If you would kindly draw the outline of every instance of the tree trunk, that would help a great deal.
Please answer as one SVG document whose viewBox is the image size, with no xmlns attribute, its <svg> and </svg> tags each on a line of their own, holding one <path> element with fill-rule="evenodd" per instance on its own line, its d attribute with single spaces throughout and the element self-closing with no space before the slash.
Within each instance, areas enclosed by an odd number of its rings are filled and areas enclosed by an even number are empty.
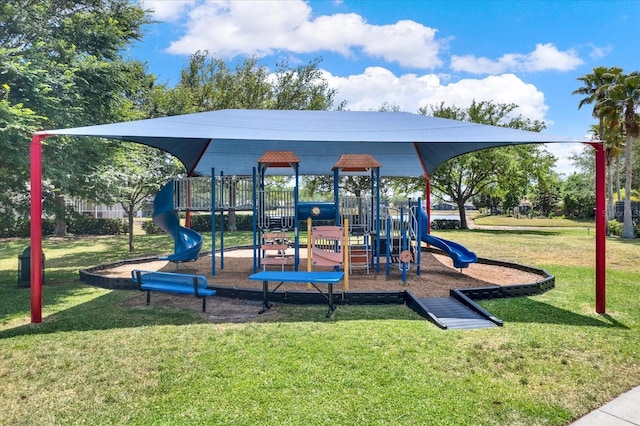
<svg viewBox="0 0 640 426">
<path fill-rule="evenodd" d="M 620 158 L 618 155 L 616 158 L 616 182 L 617 200 L 620 201 L 621 199 L 621 189 L 620 168 Z"/>
<path fill-rule="evenodd" d="M 457 200 L 456 203 L 458 207 L 459 214 L 460 220 L 460 228 L 463 229 L 468 229 L 467 221 L 466 217 L 465 202 L 464 200 L 460 201 L 461 200 Z"/>
<path fill-rule="evenodd" d="M 634 230 L 632 218 L 631 204 L 632 172 L 632 146 L 633 138 L 629 135 L 626 136 L 625 159 L 625 187 L 624 212 L 623 227 L 621 237 L 624 238 L 634 238 Z"/>
<path fill-rule="evenodd" d="M 66 235 L 66 221 L 64 218 L 60 218 L 56 217 L 54 223 L 54 234 L 59 237 L 62 237 Z"/>
<path fill-rule="evenodd" d="M 238 230 L 237 229 L 236 216 L 236 212 L 235 208 L 229 208 L 227 218 L 227 231 L 233 232 Z"/>
<path fill-rule="evenodd" d="M 55 213 L 54 234 L 59 237 L 65 236 L 67 231 L 66 216 L 66 207 L 64 197 L 57 195 L 56 194 L 54 199 L 55 207 Z"/>
<path fill-rule="evenodd" d="M 129 247 L 129 252 L 134 252 L 135 249 L 134 244 L 133 230 L 134 226 L 134 211 L 133 206 L 129 206 L 131 207 L 127 210 L 128 219 Z"/>
<path fill-rule="evenodd" d="M 227 221 L 227 231 L 233 232 L 237 230 L 236 215 L 235 207 L 237 203 L 236 196 L 236 179 L 233 177 L 229 184 L 229 207 Z"/>
<path fill-rule="evenodd" d="M 607 193 L 607 219 L 612 221 L 615 217 L 615 204 L 613 200 L 613 185 L 612 168 L 612 164 L 609 160 L 606 167 Z"/>
</svg>

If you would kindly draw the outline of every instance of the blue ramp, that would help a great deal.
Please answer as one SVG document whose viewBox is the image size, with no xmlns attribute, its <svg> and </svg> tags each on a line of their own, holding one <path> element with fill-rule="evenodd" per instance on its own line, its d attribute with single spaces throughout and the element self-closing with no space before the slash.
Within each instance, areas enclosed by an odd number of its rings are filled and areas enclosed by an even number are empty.
<svg viewBox="0 0 640 426">
<path fill-rule="evenodd" d="M 154 199 L 153 222 L 174 239 L 174 253 L 168 256 L 161 258 L 174 262 L 185 262 L 197 259 L 203 244 L 203 236 L 196 232 L 180 225 L 179 216 L 174 208 L 173 183 L 172 180 L 160 190 Z"/>
</svg>

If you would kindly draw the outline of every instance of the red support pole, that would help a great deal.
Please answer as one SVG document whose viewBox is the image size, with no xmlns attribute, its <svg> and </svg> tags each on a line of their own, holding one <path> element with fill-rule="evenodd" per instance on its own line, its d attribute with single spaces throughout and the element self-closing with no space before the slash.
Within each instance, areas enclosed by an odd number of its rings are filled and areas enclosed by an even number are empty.
<svg viewBox="0 0 640 426">
<path fill-rule="evenodd" d="M 42 321 L 42 279 L 43 275 L 42 254 L 42 152 L 41 141 L 47 136 L 40 134 L 33 134 L 30 149 L 30 184 L 31 188 L 30 211 L 30 256 L 30 277 L 31 299 L 31 323 L 39 323 Z"/>
<path fill-rule="evenodd" d="M 430 235 L 431 229 L 430 225 L 431 221 L 431 194 L 430 177 L 426 172 L 424 176 L 425 178 L 425 210 L 428 218 L 427 223 L 427 234 L 428 232 Z"/>
<path fill-rule="evenodd" d="M 606 314 L 606 223 L 607 219 L 606 210 L 605 176 L 606 157 L 603 142 L 589 143 L 596 151 L 595 166 L 596 172 L 595 176 L 596 204 L 595 218 L 596 224 L 596 313 L 601 314 Z"/>
</svg>

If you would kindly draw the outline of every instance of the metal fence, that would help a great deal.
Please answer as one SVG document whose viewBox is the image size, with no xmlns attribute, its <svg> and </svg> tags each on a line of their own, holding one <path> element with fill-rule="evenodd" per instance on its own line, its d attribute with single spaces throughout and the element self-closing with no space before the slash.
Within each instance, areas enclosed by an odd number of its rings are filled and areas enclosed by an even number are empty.
<svg viewBox="0 0 640 426">
<path fill-rule="evenodd" d="M 615 219 L 620 222 L 624 222 L 624 201 L 617 201 L 615 205 Z M 638 224 L 640 217 L 640 202 L 633 202 L 632 200 L 631 205 L 632 220 Z"/>
<path fill-rule="evenodd" d="M 214 177 L 215 195 L 215 211 L 234 209 L 237 210 L 251 210 L 253 207 L 253 192 L 252 181 L 251 177 L 223 176 Z M 174 180 L 174 207 L 179 210 L 204 211 L 212 211 L 212 177 L 190 177 Z"/>
</svg>

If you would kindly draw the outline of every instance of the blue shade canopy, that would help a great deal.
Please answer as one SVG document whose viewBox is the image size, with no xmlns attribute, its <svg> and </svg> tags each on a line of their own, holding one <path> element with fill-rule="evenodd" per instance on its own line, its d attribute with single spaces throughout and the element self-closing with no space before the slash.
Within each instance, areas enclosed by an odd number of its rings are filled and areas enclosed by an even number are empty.
<svg viewBox="0 0 640 426">
<path fill-rule="evenodd" d="M 49 135 L 92 136 L 140 143 L 167 151 L 180 159 L 190 175 L 211 175 L 211 168 L 229 175 L 250 175 L 259 158 L 267 151 L 293 151 L 300 160 L 299 169 L 301 175 L 331 175 L 333 167 L 342 154 L 369 154 L 382 164 L 381 175 L 403 177 L 429 174 L 442 162 L 462 154 L 486 148 L 519 144 L 580 142 L 574 139 L 545 134 L 399 112 L 313 111 L 285 110 L 220 110 L 208 112 L 85 127 L 44 131 L 39 133 Z M 278 169 L 277 173 L 291 173 L 290 169 Z"/>
</svg>

